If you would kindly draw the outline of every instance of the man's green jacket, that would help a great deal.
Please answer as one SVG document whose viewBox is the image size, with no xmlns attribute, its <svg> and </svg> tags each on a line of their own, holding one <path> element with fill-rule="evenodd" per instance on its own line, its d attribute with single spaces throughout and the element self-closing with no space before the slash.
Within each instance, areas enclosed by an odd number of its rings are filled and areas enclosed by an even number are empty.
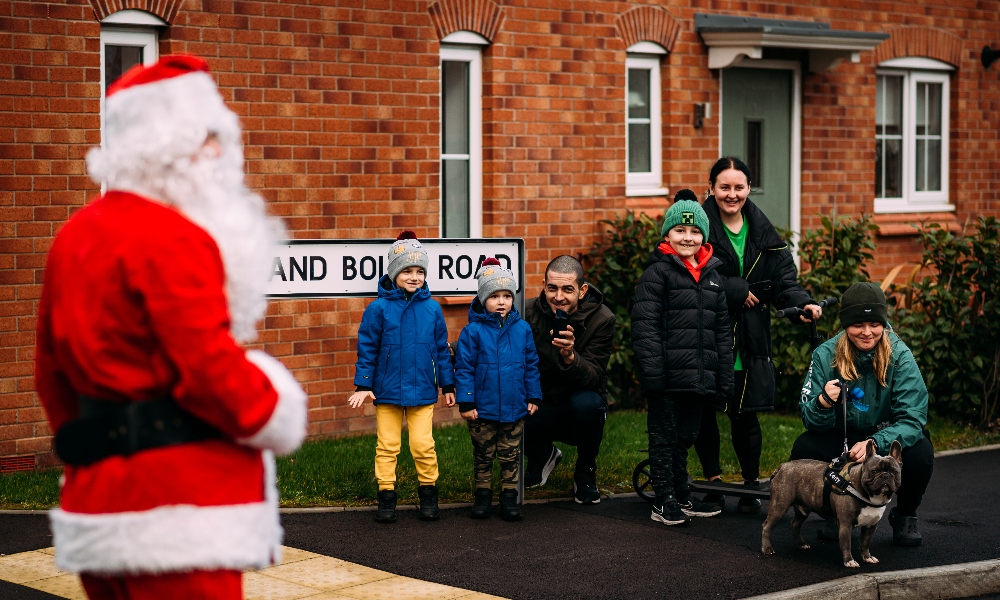
<svg viewBox="0 0 1000 600">
<path fill-rule="evenodd" d="M 927 422 L 928 396 L 925 384 L 911 351 L 890 329 L 886 328 L 884 335 L 888 335 L 892 349 L 891 361 L 886 374 L 886 388 L 879 385 L 872 366 L 873 352 L 860 353 L 855 365 L 861 379 L 850 382 L 850 387 L 863 389 L 864 397 L 859 400 L 847 399 L 847 432 L 852 437 L 861 436 L 875 440 L 880 454 L 886 454 L 893 441 L 899 441 L 904 448 L 914 445 L 923 435 L 923 429 Z M 843 407 L 824 408 L 817 400 L 827 381 L 842 378 L 833 366 L 835 346 L 840 336 L 846 334 L 842 332 L 815 349 L 801 393 L 800 404 L 803 422 L 808 430 L 819 432 L 834 430 L 843 431 L 840 416 Z"/>
</svg>

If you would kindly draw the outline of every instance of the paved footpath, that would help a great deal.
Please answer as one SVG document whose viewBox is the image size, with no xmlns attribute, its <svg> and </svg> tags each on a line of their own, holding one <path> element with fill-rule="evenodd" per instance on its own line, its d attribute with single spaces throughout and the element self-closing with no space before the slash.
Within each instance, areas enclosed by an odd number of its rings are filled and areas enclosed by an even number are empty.
<svg viewBox="0 0 1000 600">
<path fill-rule="evenodd" d="M 483 522 L 467 518 L 468 508 L 444 509 L 439 523 L 420 522 L 413 510 L 400 510 L 397 524 L 377 525 L 368 511 L 294 513 L 282 515 L 292 563 L 246 576 L 247 598 L 313 598 L 317 600 L 388 597 L 394 600 L 446 598 L 484 599 L 490 596 L 514 599 L 602 599 L 648 597 L 707 599 L 744 598 L 861 574 L 947 565 L 1000 558 L 1000 449 L 936 457 L 935 472 L 919 513 L 924 542 L 920 548 L 899 548 L 891 544 L 891 529 L 883 518 L 871 549 L 881 562 L 856 569 L 842 568 L 838 544 L 815 539 L 821 521 L 812 516 L 802 529 L 813 549 L 799 552 L 793 546 L 788 515 L 774 531 L 773 543 L 778 555 L 764 558 L 759 552 L 763 514 L 750 516 L 734 513 L 734 500 L 721 516 L 697 520 L 687 528 L 669 528 L 649 520 L 649 505 L 634 497 L 606 499 L 596 506 L 581 506 L 569 501 L 527 505 L 523 523 L 505 523 L 496 516 Z M 0 555 L 0 580 L 15 580 L 4 565 L 18 553 L 51 547 L 45 516 L 0 516 Z M 74 597 L 52 589 L 55 595 L 0 581 L 0 599 Z M 44 553 L 30 552 L 37 565 L 51 565 Z M 261 586 L 261 577 L 272 577 L 271 587 Z M 855 557 L 859 557 L 857 529 L 854 535 Z M 383 582 L 367 590 L 362 586 Z"/>
</svg>

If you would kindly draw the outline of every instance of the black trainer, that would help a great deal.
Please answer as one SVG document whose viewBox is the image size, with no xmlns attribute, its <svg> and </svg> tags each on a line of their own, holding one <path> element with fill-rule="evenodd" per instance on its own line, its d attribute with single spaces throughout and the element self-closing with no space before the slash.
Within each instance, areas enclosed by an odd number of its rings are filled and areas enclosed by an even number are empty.
<svg viewBox="0 0 1000 600">
<path fill-rule="evenodd" d="M 719 506 L 707 503 L 689 496 L 688 500 L 682 501 L 678 500 L 677 503 L 682 512 L 687 516 L 704 517 L 711 517 L 719 514 L 723 511 Z"/>
<path fill-rule="evenodd" d="M 504 521 L 518 521 L 522 520 L 522 512 L 520 507 L 517 502 L 518 498 L 518 493 L 516 489 L 511 490 L 502 490 L 499 495 L 499 504 L 501 508 L 501 515 Z"/>
<path fill-rule="evenodd" d="M 684 513 L 671 493 L 670 495 L 656 496 L 653 503 L 651 519 L 665 524 L 669 526 L 684 526 L 691 522 L 691 517 Z"/>
<path fill-rule="evenodd" d="M 703 496 L 702 502 L 716 506 L 718 506 L 721 510 L 725 508 L 726 498 L 724 495 L 715 493 L 708 493 Z"/>
<path fill-rule="evenodd" d="M 737 506 L 737 512 L 744 514 L 758 514 L 761 510 L 761 503 L 759 499 L 751 497 L 741 497 Z M 744 486 L 757 488 L 759 489 L 760 485 L 759 481 L 754 480 L 752 481 L 744 481 Z"/>
<path fill-rule="evenodd" d="M 379 503 L 378 507 L 375 513 L 375 521 L 382 523 L 392 523 L 396 521 L 396 513 L 397 493 L 393 490 L 380 490 L 377 495 Z"/>
<path fill-rule="evenodd" d="M 893 543 L 900 546 L 911 547 L 915 547 L 920 545 L 922 541 L 922 536 L 917 529 L 918 521 L 917 516 L 906 516 L 898 515 L 895 506 L 890 510 L 888 519 L 893 531 Z"/>
<path fill-rule="evenodd" d="M 596 468 L 587 468 L 582 473 L 578 472 L 574 477 L 574 498 L 576 503 L 583 504 L 596 504 L 600 502 L 600 493 L 596 484 Z"/>
<path fill-rule="evenodd" d="M 422 485 L 418 487 L 418 496 L 420 501 L 420 505 L 418 513 L 418 519 L 426 521 L 436 521 L 439 517 L 438 497 L 436 485 Z"/>
<path fill-rule="evenodd" d="M 529 471 L 526 476 L 525 481 L 525 487 L 529 488 L 544 485 L 550 475 L 562 460 L 563 454 L 558 448 L 553 445 L 549 456 L 545 463 L 542 467 L 540 471 Z"/>
<path fill-rule="evenodd" d="M 492 490 L 488 488 L 479 489 L 477 488 L 474 495 L 474 504 L 470 516 L 475 519 L 484 519 L 490 517 L 490 510 L 492 499 Z"/>
<path fill-rule="evenodd" d="M 822 527 L 818 530 L 817 537 L 822 540 L 831 541 L 839 541 L 839 522 L 834 518 L 831 517 L 826 519 L 826 520 Z"/>
</svg>

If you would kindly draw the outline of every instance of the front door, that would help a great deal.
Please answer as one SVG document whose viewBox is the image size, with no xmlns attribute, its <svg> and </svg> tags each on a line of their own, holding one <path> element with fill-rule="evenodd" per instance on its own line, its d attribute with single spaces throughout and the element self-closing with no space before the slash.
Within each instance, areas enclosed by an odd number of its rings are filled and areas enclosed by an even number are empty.
<svg viewBox="0 0 1000 600">
<path fill-rule="evenodd" d="M 791 155 L 792 71 L 783 69 L 730 68 L 722 70 L 722 156 L 735 156 L 743 158 L 756 180 L 751 183 L 751 199 L 776 226 L 789 228 L 791 211 Z"/>
</svg>

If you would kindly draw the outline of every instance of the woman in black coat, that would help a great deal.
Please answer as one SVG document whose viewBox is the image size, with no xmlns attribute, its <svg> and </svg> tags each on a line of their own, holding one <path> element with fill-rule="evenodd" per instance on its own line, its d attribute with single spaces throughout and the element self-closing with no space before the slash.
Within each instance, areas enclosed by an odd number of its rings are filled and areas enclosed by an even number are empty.
<svg viewBox="0 0 1000 600">
<path fill-rule="evenodd" d="M 702 204 L 709 220 L 709 242 L 722 263 L 717 269 L 723 281 L 734 339 L 735 363 L 735 394 L 729 402 L 705 409 L 698 439 L 695 447 L 703 466 L 705 479 L 717 479 L 722 475 L 719 461 L 720 441 L 715 409 L 724 411 L 732 422 L 732 439 L 746 485 L 758 485 L 762 437 L 757 411 L 773 410 L 775 389 L 770 330 L 771 305 L 778 309 L 793 307 L 805 308 L 817 320 L 823 311 L 797 283 L 797 271 L 788 246 L 762 211 L 749 200 L 751 177 L 750 169 L 738 158 L 726 157 L 719 160 L 711 170 L 709 178 L 712 195 Z M 760 511 L 760 502 L 752 498 L 742 498 L 738 507 L 738 512 L 755 513 Z M 724 505 L 723 496 L 708 494 L 704 501 Z"/>
</svg>

